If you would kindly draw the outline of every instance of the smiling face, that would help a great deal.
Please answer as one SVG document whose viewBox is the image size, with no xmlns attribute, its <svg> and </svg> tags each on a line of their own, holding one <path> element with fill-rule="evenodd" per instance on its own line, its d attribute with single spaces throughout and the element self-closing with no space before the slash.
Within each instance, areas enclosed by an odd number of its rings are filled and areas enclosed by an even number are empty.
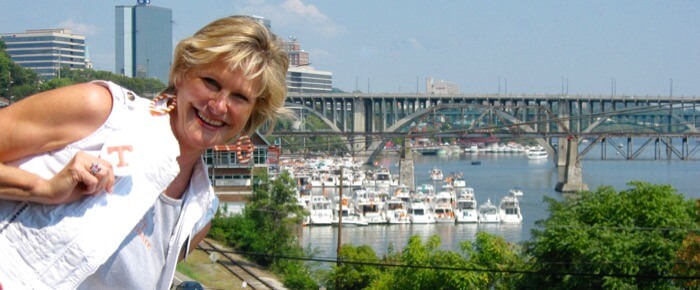
<svg viewBox="0 0 700 290">
<path fill-rule="evenodd" d="M 183 154 L 189 153 L 198 155 L 215 145 L 223 144 L 243 131 L 256 104 L 259 82 L 258 78 L 251 80 L 246 78 L 240 69 L 229 71 L 229 66 L 222 62 L 215 63 L 194 68 L 176 84 L 177 94 L 177 109 L 171 113 L 171 122 L 174 133 L 178 140 Z"/>
</svg>

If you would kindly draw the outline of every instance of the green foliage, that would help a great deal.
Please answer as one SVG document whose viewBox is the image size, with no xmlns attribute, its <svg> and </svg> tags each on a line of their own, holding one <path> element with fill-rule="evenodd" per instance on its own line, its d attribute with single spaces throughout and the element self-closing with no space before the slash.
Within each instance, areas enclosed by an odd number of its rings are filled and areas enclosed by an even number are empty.
<svg viewBox="0 0 700 290">
<path fill-rule="evenodd" d="M 526 288 L 542 287 L 557 289 L 588 288 L 663 288 L 674 287 L 674 280 L 653 277 L 673 274 L 674 260 L 688 229 L 695 228 L 697 217 L 694 213 L 694 205 L 669 185 L 654 185 L 642 182 L 630 182 L 631 188 L 617 193 L 612 187 L 601 187 L 595 192 L 582 192 L 578 198 L 568 198 L 561 202 L 550 198 L 544 199 L 549 205 L 551 216 L 546 220 L 537 223 L 545 229 L 532 231 L 533 239 L 527 245 L 527 251 L 534 259 L 534 269 L 543 275 L 527 275 L 523 281 Z M 596 276 L 558 275 L 554 273 L 592 274 Z M 617 277 L 620 275 L 631 275 L 631 277 Z"/>
<path fill-rule="evenodd" d="M 331 271 L 326 274 L 322 281 L 327 289 L 364 289 L 368 287 L 370 283 L 379 277 L 381 273 L 381 269 L 377 266 L 354 263 L 341 263 L 338 265 L 334 265 Z M 372 263 L 376 264 L 380 262 L 371 246 L 364 245 L 356 247 L 352 245 L 346 244 L 341 246 L 340 261 L 347 261 L 367 263 Z"/>
<path fill-rule="evenodd" d="M 256 174 L 253 189 L 253 193 L 241 214 L 228 217 L 217 217 L 212 220 L 212 227 L 209 233 L 209 237 L 219 240 L 236 249 L 245 253 L 245 256 L 260 265 L 269 267 L 285 277 L 285 285 L 289 284 L 294 285 L 294 289 L 318 288 L 312 279 L 308 270 L 301 261 L 278 258 L 288 256 L 301 257 L 305 256 L 303 249 L 299 246 L 296 231 L 306 213 L 296 203 L 295 181 L 291 177 L 286 171 L 278 176 L 275 180 L 271 180 L 265 172 Z"/>
<path fill-rule="evenodd" d="M 500 238 L 480 231 L 475 242 L 462 242 L 461 247 L 462 254 L 450 251 L 440 250 L 440 238 L 436 235 L 429 238 L 424 244 L 419 236 L 411 237 L 405 249 L 396 255 L 391 252 L 383 259 L 381 263 L 403 265 L 395 267 L 387 267 L 378 270 L 379 276 L 371 282 L 368 289 L 511 289 L 520 276 L 512 273 L 493 273 L 493 270 L 509 271 L 519 269 L 522 265 L 519 249 Z M 463 269 L 475 269 L 471 271 Z"/>
<path fill-rule="evenodd" d="M 304 153 L 321 151 L 326 152 L 343 152 L 347 151 L 346 142 L 341 138 L 337 136 L 330 137 L 326 136 L 296 137 L 286 136 L 282 138 L 282 147 L 293 153 Z M 330 127 L 317 116 L 308 113 L 303 120 L 304 125 L 303 129 L 306 131 L 330 131 Z M 293 120 L 279 120 L 276 129 L 292 130 L 293 126 Z"/>
</svg>

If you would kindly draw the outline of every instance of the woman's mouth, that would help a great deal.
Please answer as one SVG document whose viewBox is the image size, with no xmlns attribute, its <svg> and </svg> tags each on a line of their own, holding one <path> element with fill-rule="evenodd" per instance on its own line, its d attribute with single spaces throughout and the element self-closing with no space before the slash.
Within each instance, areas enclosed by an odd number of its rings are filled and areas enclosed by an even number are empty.
<svg viewBox="0 0 700 290">
<path fill-rule="evenodd" d="M 224 124 L 224 122 L 210 119 L 206 117 L 205 117 L 198 109 L 196 113 L 200 120 L 209 125 L 217 127 L 222 127 Z"/>
</svg>

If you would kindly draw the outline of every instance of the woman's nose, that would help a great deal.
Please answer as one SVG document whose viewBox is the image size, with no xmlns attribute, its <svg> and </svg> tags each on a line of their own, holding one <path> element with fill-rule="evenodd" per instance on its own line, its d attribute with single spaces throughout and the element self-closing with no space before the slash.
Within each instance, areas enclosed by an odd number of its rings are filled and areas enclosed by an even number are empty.
<svg viewBox="0 0 700 290">
<path fill-rule="evenodd" d="M 208 104 L 214 114 L 220 114 L 225 113 L 227 105 L 227 99 L 224 94 L 216 94 L 211 98 L 210 99 Z"/>
</svg>

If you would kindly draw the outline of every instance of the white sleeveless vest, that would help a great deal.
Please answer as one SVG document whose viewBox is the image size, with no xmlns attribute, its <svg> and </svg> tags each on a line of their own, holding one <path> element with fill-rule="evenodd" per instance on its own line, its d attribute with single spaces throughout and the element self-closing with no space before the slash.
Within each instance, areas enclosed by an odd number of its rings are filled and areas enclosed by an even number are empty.
<svg viewBox="0 0 700 290">
<path fill-rule="evenodd" d="M 110 161 L 120 175 L 116 179 L 113 194 L 101 193 L 66 205 L 48 205 L 0 200 L 0 283 L 6 289 L 73 289 L 108 259 L 178 173 L 179 169 L 176 159 L 179 155 L 179 147 L 170 127 L 170 121 L 168 115 L 153 117 L 149 110 L 149 101 L 111 82 L 95 82 L 109 88 L 113 97 L 113 109 L 105 124 L 89 136 L 58 150 L 44 153 L 9 163 L 48 179 L 63 168 L 66 163 L 80 150 Z M 202 161 L 195 167 L 188 190 L 183 197 L 185 201 L 181 215 L 182 233 L 171 237 L 168 257 L 159 284 L 162 289 L 167 289 L 174 274 L 179 249 L 210 220 L 218 206 L 218 202 L 210 185 L 205 165 Z"/>
</svg>

